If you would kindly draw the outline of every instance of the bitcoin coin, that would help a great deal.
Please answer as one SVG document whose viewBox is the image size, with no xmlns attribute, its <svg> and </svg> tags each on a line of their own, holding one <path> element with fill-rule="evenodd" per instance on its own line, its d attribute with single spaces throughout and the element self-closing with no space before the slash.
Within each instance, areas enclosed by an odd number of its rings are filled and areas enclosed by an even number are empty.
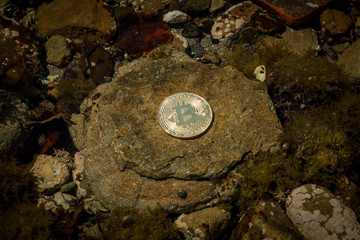
<svg viewBox="0 0 360 240">
<path fill-rule="evenodd" d="M 158 111 L 158 120 L 161 127 L 169 134 L 176 137 L 181 138 L 192 138 L 198 136 L 207 130 L 212 122 L 213 116 L 212 110 L 208 102 L 203 98 L 195 94 L 183 92 L 184 93 L 177 93 L 166 98 L 161 104 Z"/>
</svg>

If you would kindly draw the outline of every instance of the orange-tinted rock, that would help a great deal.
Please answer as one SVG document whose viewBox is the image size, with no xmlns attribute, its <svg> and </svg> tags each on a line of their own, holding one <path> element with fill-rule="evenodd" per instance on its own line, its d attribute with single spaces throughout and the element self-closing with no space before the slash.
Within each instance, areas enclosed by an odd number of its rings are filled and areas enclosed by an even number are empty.
<svg viewBox="0 0 360 240">
<path fill-rule="evenodd" d="M 325 8 L 329 4 L 334 0 L 255 0 L 253 1 L 269 9 L 276 14 L 286 23 L 291 26 L 298 26 L 311 19 L 317 13 Z"/>
<path fill-rule="evenodd" d="M 153 49 L 161 45 L 169 43 L 172 41 L 173 37 L 170 31 L 160 16 L 155 15 L 147 13 L 139 13 L 135 14 L 131 14 L 119 19 L 119 25 L 120 32 L 118 40 L 115 46 L 125 52 L 129 55 L 133 57 L 138 57 L 144 55 L 148 53 Z"/>
</svg>

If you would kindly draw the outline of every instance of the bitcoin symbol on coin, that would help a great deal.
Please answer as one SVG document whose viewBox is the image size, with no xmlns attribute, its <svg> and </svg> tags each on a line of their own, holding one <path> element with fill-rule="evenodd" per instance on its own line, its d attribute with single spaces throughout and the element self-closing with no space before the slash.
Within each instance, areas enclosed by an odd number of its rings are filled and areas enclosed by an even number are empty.
<svg viewBox="0 0 360 240">
<path fill-rule="evenodd" d="M 158 120 L 161 127 L 168 133 L 176 137 L 183 138 L 191 138 L 199 135 L 206 131 L 210 125 L 213 117 L 211 108 L 207 101 L 201 97 L 195 94 L 189 93 L 177 93 L 165 99 L 160 106 L 158 112 Z"/>
<path fill-rule="evenodd" d="M 178 119 L 178 120 L 176 123 L 176 124 L 184 127 L 189 126 L 190 128 L 191 123 L 195 123 L 198 120 L 199 116 L 195 113 L 196 109 L 191 105 L 190 104 L 186 104 L 183 102 L 182 101 L 182 106 L 178 101 L 175 107 L 172 108 L 177 111 L 176 112 Z"/>
</svg>

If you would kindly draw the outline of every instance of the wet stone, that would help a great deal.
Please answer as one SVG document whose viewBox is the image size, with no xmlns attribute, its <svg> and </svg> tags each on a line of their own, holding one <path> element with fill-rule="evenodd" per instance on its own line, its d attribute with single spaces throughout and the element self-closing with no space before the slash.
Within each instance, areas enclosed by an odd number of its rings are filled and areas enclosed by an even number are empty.
<svg viewBox="0 0 360 240">
<path fill-rule="evenodd" d="M 184 235 L 188 239 L 199 239 L 203 240 L 208 239 L 218 239 L 225 234 L 225 231 L 229 223 L 230 219 L 230 213 L 220 207 L 214 207 L 210 208 L 207 208 L 197 211 L 192 212 L 188 214 L 183 214 L 175 221 L 175 225 Z"/>
<path fill-rule="evenodd" d="M 85 175 L 96 197 L 109 209 L 117 207 L 133 207 L 141 209 L 158 205 L 168 211 L 179 212 L 203 207 L 214 202 L 216 197 L 215 184 L 207 179 L 222 177 L 249 152 L 256 153 L 261 150 L 267 151 L 278 147 L 278 139 L 282 130 L 271 101 L 266 91 L 262 89 L 260 83 L 248 79 L 242 74 L 232 67 L 220 68 L 195 62 L 185 54 L 172 49 L 168 55 L 157 60 L 153 58 L 141 58 L 118 69 L 112 82 L 100 85 L 81 105 L 79 114 L 72 115 L 73 124 L 70 129 L 75 145 L 84 157 Z M 163 131 L 157 120 L 158 107 L 165 98 L 177 92 L 191 92 L 203 97 L 211 105 L 215 118 L 210 129 L 200 137 L 186 140 L 175 138 Z M 178 189 L 183 189 L 188 194 L 186 199 L 179 198 Z"/>
<path fill-rule="evenodd" d="M 236 34 L 249 23 L 252 16 L 259 8 L 258 6 L 249 1 L 246 1 L 233 6 L 224 12 L 225 13 L 216 20 L 212 27 L 211 32 L 212 37 L 215 39 L 226 42 L 236 37 Z"/>
<path fill-rule="evenodd" d="M 320 19 L 320 23 L 323 29 L 327 32 L 333 35 L 343 34 L 347 32 L 353 23 L 351 18 L 343 12 L 338 10 L 332 9 L 327 9 L 321 14 Z"/>
<path fill-rule="evenodd" d="M 298 26 L 308 21 L 332 2 L 334 0 L 253 0 L 258 4 L 264 7 L 269 9 L 277 15 L 286 23 L 291 26 Z"/>
<path fill-rule="evenodd" d="M 291 240 L 302 239 L 300 233 L 295 229 L 290 220 L 280 206 L 279 206 L 273 202 L 267 201 L 265 202 L 261 202 L 255 206 L 250 207 L 246 211 L 246 213 L 242 214 L 238 223 L 232 234 L 230 240 L 247 239 L 270 239 L 287 240 Z"/>
<path fill-rule="evenodd" d="M 66 38 L 60 35 L 54 35 L 45 43 L 46 53 L 47 57 L 46 58 L 47 62 L 54 65 L 59 67 L 63 67 L 67 65 L 71 59 L 71 49 L 69 43 L 68 43 Z"/>
<path fill-rule="evenodd" d="M 182 34 L 184 37 L 191 38 L 199 37 L 202 33 L 201 31 L 194 22 L 188 22 L 184 27 L 182 31 Z"/>
<path fill-rule="evenodd" d="M 83 33 L 83 29 L 87 29 L 92 33 L 88 35 L 88 41 L 92 38 L 91 36 L 93 33 L 96 40 L 100 40 L 104 37 L 108 39 L 113 33 L 115 31 L 116 25 L 115 21 L 109 11 L 104 8 L 103 1 L 81 0 L 76 1 L 70 0 L 56 0 L 44 3 L 38 8 L 37 15 L 37 27 L 40 34 L 48 36 L 49 35 L 60 34 L 69 37 L 76 37 Z"/>
<path fill-rule="evenodd" d="M 308 28 L 300 30 L 295 30 L 287 27 L 285 32 L 282 35 L 283 38 L 287 45 L 289 46 L 290 50 L 299 55 L 305 54 L 308 50 L 315 51 L 317 51 L 316 50 L 318 46 L 318 41 L 317 36 L 315 30 Z"/>
<path fill-rule="evenodd" d="M 360 53 L 359 55 L 360 49 L 360 39 L 352 43 L 340 56 L 338 60 L 338 63 L 344 66 L 344 69 L 351 77 L 356 78 L 360 78 L 360 70 L 359 66 L 360 62 Z"/>
<path fill-rule="evenodd" d="M 344 205 L 341 200 L 336 197 L 328 190 L 319 186 L 312 184 L 307 184 L 293 190 L 287 199 L 287 203 L 286 211 L 293 223 L 304 236 L 307 240 L 330 239 L 360 239 L 360 226 L 353 211 Z"/>
</svg>

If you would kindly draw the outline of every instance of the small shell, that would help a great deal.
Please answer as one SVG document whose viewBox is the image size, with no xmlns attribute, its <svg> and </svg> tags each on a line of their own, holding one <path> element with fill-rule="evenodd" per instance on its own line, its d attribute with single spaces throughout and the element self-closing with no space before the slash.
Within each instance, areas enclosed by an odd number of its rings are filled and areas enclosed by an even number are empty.
<svg viewBox="0 0 360 240">
<path fill-rule="evenodd" d="M 264 82 L 266 78 L 266 69 L 264 65 L 259 65 L 261 66 L 256 67 L 254 72 L 253 74 L 256 79 L 262 82 Z"/>
</svg>

